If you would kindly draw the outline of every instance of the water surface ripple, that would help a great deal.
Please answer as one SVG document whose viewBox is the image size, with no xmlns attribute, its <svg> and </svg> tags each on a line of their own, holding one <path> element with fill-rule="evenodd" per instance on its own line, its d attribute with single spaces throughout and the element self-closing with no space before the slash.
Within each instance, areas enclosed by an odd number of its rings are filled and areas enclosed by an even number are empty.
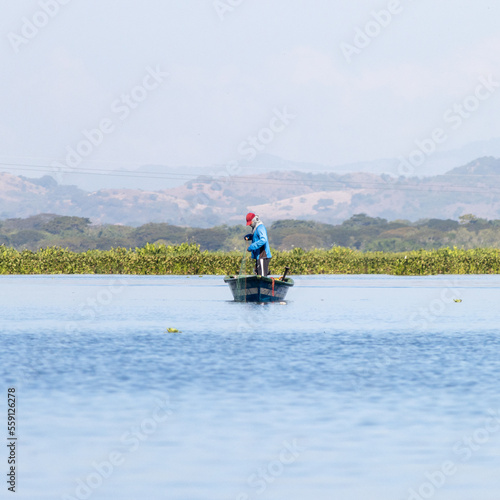
<svg viewBox="0 0 500 500">
<path fill-rule="evenodd" d="M 361 499 L 400 500 L 412 498 L 497 500 L 500 487 L 498 476 L 500 436 L 500 338 L 497 325 L 500 276 L 391 277 L 387 276 L 298 276 L 285 304 L 235 304 L 221 277 L 109 276 L 1 276 L 0 370 L 3 390 L 14 386 L 18 394 L 18 499 L 158 499 L 181 500 L 232 499 Z M 7 451 L 0 471 L 7 473 Z M 167 333 L 169 326 L 182 332 Z"/>
</svg>

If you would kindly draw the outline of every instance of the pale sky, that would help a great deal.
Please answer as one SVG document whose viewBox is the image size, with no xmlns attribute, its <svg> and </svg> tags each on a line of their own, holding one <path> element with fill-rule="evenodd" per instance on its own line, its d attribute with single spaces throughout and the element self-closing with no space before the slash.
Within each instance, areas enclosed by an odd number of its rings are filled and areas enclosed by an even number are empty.
<svg viewBox="0 0 500 500">
<path fill-rule="evenodd" d="M 204 166 L 239 161 L 255 149 L 294 161 L 321 163 L 331 167 L 350 162 L 407 156 L 416 148 L 415 140 L 432 139 L 438 151 L 460 147 L 474 141 L 500 137 L 499 109 L 500 103 L 500 2 L 480 0 L 215 0 L 1 0 L 0 51 L 2 74 L 0 81 L 0 162 L 49 164 L 55 161 L 64 162 L 70 148 L 80 148 L 83 157 L 77 167 L 130 168 L 146 164 Z M 91 135 L 93 145 L 83 132 L 102 126 L 103 133 Z M 457 110 L 465 104 L 461 117 Z"/>
</svg>

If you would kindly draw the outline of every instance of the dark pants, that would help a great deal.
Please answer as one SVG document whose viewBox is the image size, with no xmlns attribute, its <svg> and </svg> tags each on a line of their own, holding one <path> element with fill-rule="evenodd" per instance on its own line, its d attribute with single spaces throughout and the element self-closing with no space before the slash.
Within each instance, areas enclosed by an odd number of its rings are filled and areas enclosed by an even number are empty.
<svg viewBox="0 0 500 500">
<path fill-rule="evenodd" d="M 270 258 L 258 258 L 260 259 L 256 259 L 255 272 L 258 275 L 265 276 L 269 275 L 269 264 Z"/>
</svg>

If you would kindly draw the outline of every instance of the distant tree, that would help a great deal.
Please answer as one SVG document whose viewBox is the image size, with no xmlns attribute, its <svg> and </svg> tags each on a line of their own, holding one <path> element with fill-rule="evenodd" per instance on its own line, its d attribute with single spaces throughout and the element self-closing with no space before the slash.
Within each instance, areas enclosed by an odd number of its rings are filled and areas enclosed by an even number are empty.
<svg viewBox="0 0 500 500">
<path fill-rule="evenodd" d="M 387 224 L 387 220 L 382 218 L 377 217 L 375 218 L 367 216 L 364 212 L 359 214 L 354 214 L 351 218 L 347 220 L 342 223 L 343 226 L 353 227 L 360 226 L 379 226 Z"/>
<path fill-rule="evenodd" d="M 310 250 L 316 248 L 322 248 L 323 244 L 322 240 L 319 236 L 296 233 L 286 236 L 282 241 L 280 248 L 283 250 L 291 250 L 294 248 L 301 248 L 305 250 Z"/>
<path fill-rule="evenodd" d="M 228 234 L 228 230 L 221 226 L 207 229 L 190 229 L 187 231 L 189 243 L 195 243 L 199 244 L 202 251 L 205 250 L 214 251 L 221 250 L 224 248 Z"/>
<path fill-rule="evenodd" d="M 133 231 L 132 236 L 135 241 L 135 245 L 141 247 L 148 243 L 153 243 L 161 239 L 173 242 L 173 244 L 179 244 L 186 241 L 186 229 L 165 223 L 151 223 L 147 224 L 144 224 Z"/>
<path fill-rule="evenodd" d="M 465 214 L 459 217 L 459 222 L 462 226 L 463 225 L 474 223 L 478 221 L 479 219 L 475 215 L 471 214 Z"/>
<path fill-rule="evenodd" d="M 58 216 L 47 222 L 41 226 L 41 229 L 48 232 L 52 234 L 59 234 L 65 231 L 75 231 L 83 233 L 90 224 L 90 219 L 86 218 L 71 216 Z"/>
<path fill-rule="evenodd" d="M 460 223 L 461 225 L 466 227 L 469 231 L 473 231 L 477 233 L 479 231 L 483 229 L 487 229 L 493 226 L 488 220 L 483 218 L 479 218 L 474 215 L 470 214 L 466 214 L 459 217 Z"/>
<path fill-rule="evenodd" d="M 105 235 L 98 238 L 95 242 L 89 241 L 84 242 L 88 248 L 95 248 L 101 250 L 108 250 L 112 248 L 122 247 L 127 248 L 131 248 L 137 246 L 132 239 L 125 237 L 121 237 L 117 235 L 113 236 L 109 235 Z M 73 241 L 73 245 L 77 242 Z"/>
<path fill-rule="evenodd" d="M 457 229 L 460 225 L 459 222 L 449 219 L 444 220 L 438 219 L 430 219 L 423 224 L 429 228 L 434 229 L 445 232 Z"/>
<path fill-rule="evenodd" d="M 270 230 L 274 231 L 277 230 L 289 229 L 306 228 L 313 228 L 316 223 L 312 221 L 299 220 L 289 219 L 281 220 L 276 221 L 270 226 Z"/>
<path fill-rule="evenodd" d="M 29 229 L 25 230 L 22 230 L 9 236 L 10 244 L 15 247 L 20 247 L 38 242 L 46 237 L 46 233 L 36 230 Z"/>
<path fill-rule="evenodd" d="M 28 229 L 41 229 L 48 222 L 60 216 L 55 214 L 44 213 L 28 217 L 24 219 L 18 218 L 13 218 L 5 220 L 4 227 L 6 231 L 16 231 Z"/>
</svg>

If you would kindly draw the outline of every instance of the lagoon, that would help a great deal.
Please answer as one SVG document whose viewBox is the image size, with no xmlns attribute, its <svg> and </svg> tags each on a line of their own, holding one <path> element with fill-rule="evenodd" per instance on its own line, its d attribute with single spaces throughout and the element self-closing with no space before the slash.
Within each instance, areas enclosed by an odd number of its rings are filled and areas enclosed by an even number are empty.
<svg viewBox="0 0 500 500">
<path fill-rule="evenodd" d="M 498 449 L 500 442 L 500 340 L 497 311 L 500 283 L 498 275 L 403 277 L 374 275 L 296 276 L 285 305 L 235 303 L 221 276 L 0 276 L 2 304 L 0 368 L 6 421 L 7 388 L 17 389 L 17 499 L 163 499 L 176 500 L 235 499 L 369 499 L 394 500 L 426 498 L 492 500 L 498 498 Z M 7 474 L 7 450 L 0 471 Z"/>
</svg>

